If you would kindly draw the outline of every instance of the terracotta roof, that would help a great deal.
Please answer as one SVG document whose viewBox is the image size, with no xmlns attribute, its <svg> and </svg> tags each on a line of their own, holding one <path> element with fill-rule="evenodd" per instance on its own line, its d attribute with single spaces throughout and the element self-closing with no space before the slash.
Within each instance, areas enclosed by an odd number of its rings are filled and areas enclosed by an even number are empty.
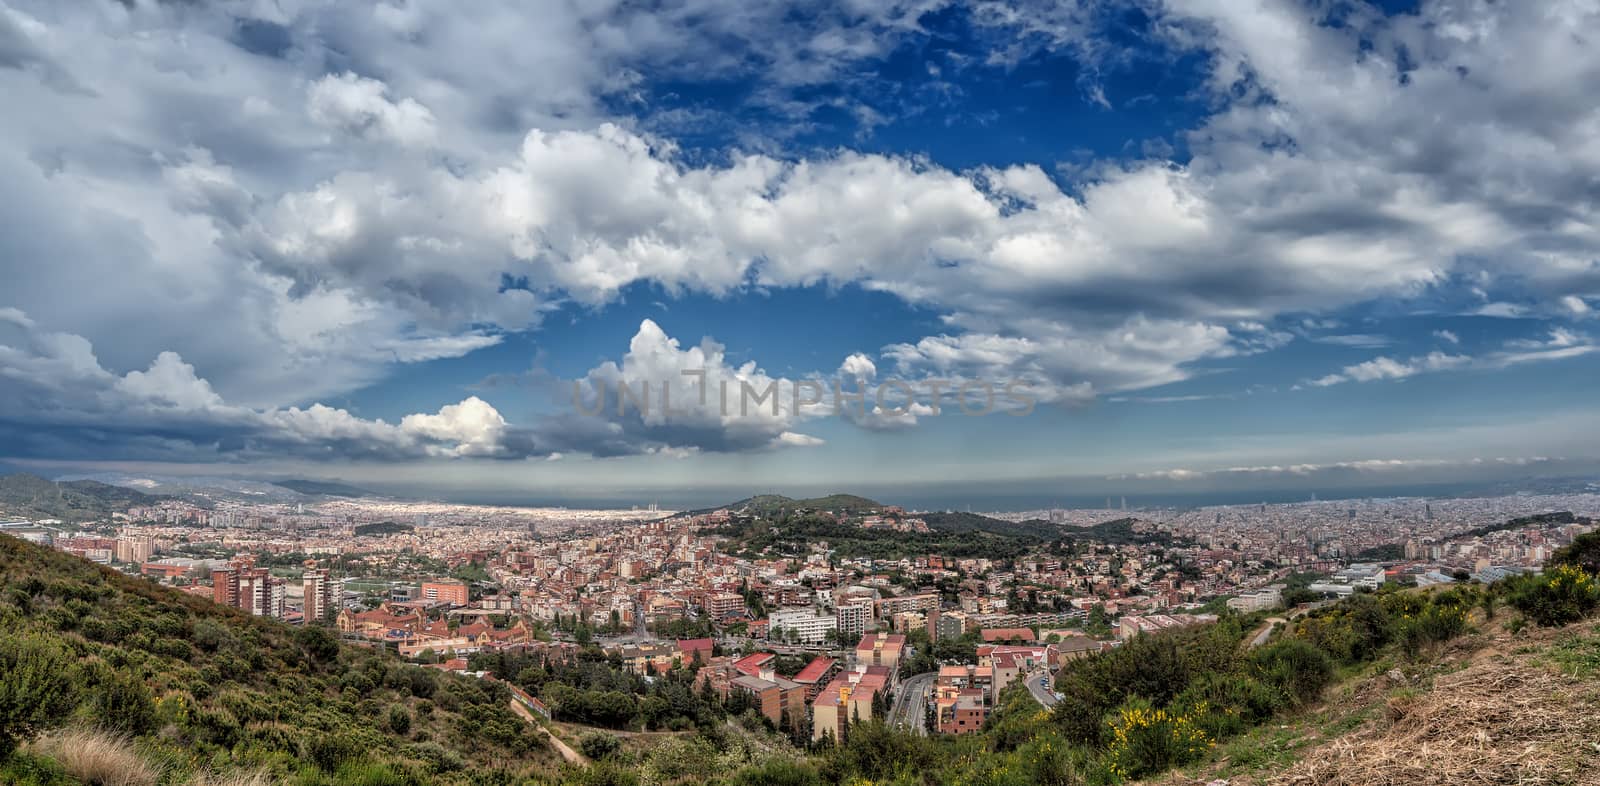
<svg viewBox="0 0 1600 786">
<path fill-rule="evenodd" d="M 820 680 L 836 662 L 833 658 L 817 657 L 805 666 L 794 678 L 795 682 L 808 683 L 814 683 Z"/>
</svg>

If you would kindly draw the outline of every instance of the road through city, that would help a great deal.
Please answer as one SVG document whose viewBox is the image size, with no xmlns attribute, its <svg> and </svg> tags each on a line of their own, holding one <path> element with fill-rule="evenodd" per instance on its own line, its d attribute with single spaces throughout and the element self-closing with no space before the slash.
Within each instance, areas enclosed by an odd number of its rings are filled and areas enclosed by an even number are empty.
<svg viewBox="0 0 1600 786">
<path fill-rule="evenodd" d="M 903 680 L 889 714 L 889 722 L 891 726 L 906 728 L 925 735 L 927 732 L 924 721 L 926 710 L 927 695 L 938 672 L 928 672 L 909 677 Z"/>
</svg>

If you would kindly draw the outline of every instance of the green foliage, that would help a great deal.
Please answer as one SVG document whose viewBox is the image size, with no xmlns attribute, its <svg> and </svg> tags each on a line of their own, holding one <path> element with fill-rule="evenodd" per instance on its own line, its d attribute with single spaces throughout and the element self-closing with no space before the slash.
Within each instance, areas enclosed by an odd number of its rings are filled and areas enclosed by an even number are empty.
<svg viewBox="0 0 1600 786">
<path fill-rule="evenodd" d="M 1591 574 L 1572 564 L 1560 564 L 1550 568 L 1544 574 L 1517 576 L 1499 583 L 1496 588 L 1506 594 L 1508 602 L 1536 624 L 1548 627 L 1560 626 L 1575 622 L 1594 612 L 1600 605 L 1600 588 Z"/>
<path fill-rule="evenodd" d="M 147 733 L 154 729 L 156 718 L 155 704 L 149 690 L 141 680 L 102 667 L 96 670 L 96 685 L 93 691 L 93 709 L 99 725 L 112 731 L 135 736 Z"/>
<path fill-rule="evenodd" d="M 1142 697 L 1157 706 L 1164 706 L 1185 690 L 1193 679 L 1209 672 L 1231 670 L 1237 658 L 1238 646 L 1243 636 L 1236 621 L 1228 620 L 1214 625 L 1151 636 L 1138 636 L 1116 649 L 1076 661 L 1057 678 L 1055 688 L 1064 698 L 1053 716 L 1068 740 L 1097 746 L 1104 742 L 1106 728 L 1100 719 L 1130 697 Z"/>
<path fill-rule="evenodd" d="M 0 634 L 0 761 L 12 751 L 17 743 L 44 729 L 61 722 L 78 702 L 72 657 L 57 640 L 34 634 L 7 634 Z"/>
<path fill-rule="evenodd" d="M 1549 561 L 1550 566 L 1570 565 L 1581 569 L 1591 575 L 1600 575 L 1600 530 L 1578 535 L 1572 543 L 1557 550 Z"/>
<path fill-rule="evenodd" d="M 415 528 L 411 525 L 387 521 L 357 525 L 352 530 L 354 536 L 358 537 L 369 536 L 378 536 L 413 532 Z"/>
<path fill-rule="evenodd" d="M 81 786 L 81 781 L 68 775 L 61 766 L 49 758 L 29 755 L 24 753 L 16 753 L 7 758 L 0 756 L 0 782 L 9 786 Z"/>
<path fill-rule="evenodd" d="M 821 786 L 823 782 L 822 776 L 815 766 L 808 763 L 785 759 L 773 758 L 761 765 L 745 769 L 736 773 L 730 782 L 732 786 Z"/>
<path fill-rule="evenodd" d="M 585 733 L 579 740 L 578 749 L 584 756 L 594 760 L 606 759 L 621 750 L 621 741 L 616 735 L 597 731 Z"/>
<path fill-rule="evenodd" d="M 393 706 L 388 710 L 386 721 L 387 728 L 397 735 L 404 736 L 409 733 L 412 725 L 412 714 L 405 706 Z"/>
<path fill-rule="evenodd" d="M 1288 706 L 1300 706 L 1317 698 L 1333 677 L 1334 665 L 1328 654 L 1303 640 L 1286 639 L 1263 646 L 1251 654 L 1248 670 L 1260 683 L 1278 692 Z"/>
<path fill-rule="evenodd" d="M 1106 764 L 1109 771 L 1120 778 L 1135 779 L 1195 760 L 1205 753 L 1214 743 L 1192 714 L 1165 710 L 1152 706 L 1151 702 L 1142 698 L 1133 698 L 1117 709 L 1107 724 Z M 1194 711 L 1204 711 L 1203 706 Z"/>
<path fill-rule="evenodd" d="M 4 756 L 19 742 L 55 725 L 90 726 L 131 736 L 135 749 L 166 771 L 162 783 L 185 784 L 203 771 L 219 776 L 261 770 L 275 782 L 317 786 L 352 783 L 440 785 L 513 784 L 550 771 L 556 760 L 526 722 L 511 713 L 508 693 L 482 681 L 409 665 L 384 651 L 341 645 L 329 629 L 299 628 L 252 616 L 11 537 L 0 536 L 0 782 L 51 784 L 48 768 L 20 755 Z"/>
<path fill-rule="evenodd" d="M 315 625 L 308 625 L 295 632 L 295 640 L 306 652 L 313 662 L 321 664 L 331 664 L 336 662 L 339 652 L 339 648 L 337 640 L 329 630 Z"/>
</svg>

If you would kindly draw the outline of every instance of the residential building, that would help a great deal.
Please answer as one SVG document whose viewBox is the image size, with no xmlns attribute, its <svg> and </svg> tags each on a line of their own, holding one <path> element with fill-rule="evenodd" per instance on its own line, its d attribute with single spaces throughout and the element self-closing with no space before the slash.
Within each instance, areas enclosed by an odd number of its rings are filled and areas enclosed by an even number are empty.
<svg viewBox="0 0 1600 786">
<path fill-rule="evenodd" d="M 835 615 L 820 615 L 810 608 L 776 610 L 769 615 L 770 632 L 768 636 L 774 640 L 789 641 L 802 644 L 821 644 L 827 641 L 829 631 L 837 631 L 838 619 Z"/>
<path fill-rule="evenodd" d="M 308 569 L 302 575 L 303 607 L 303 618 L 306 623 L 331 621 L 337 610 L 337 585 L 325 569 Z"/>
<path fill-rule="evenodd" d="M 905 646 L 906 638 L 903 634 L 891 634 L 875 633 L 864 636 L 855 648 L 855 657 L 857 665 L 880 666 L 888 669 L 891 675 L 896 673 Z"/>
<path fill-rule="evenodd" d="M 437 580 L 422 582 L 420 596 L 423 600 L 445 603 L 455 606 L 466 606 L 470 603 L 468 586 L 464 582 L 456 581 Z"/>
</svg>

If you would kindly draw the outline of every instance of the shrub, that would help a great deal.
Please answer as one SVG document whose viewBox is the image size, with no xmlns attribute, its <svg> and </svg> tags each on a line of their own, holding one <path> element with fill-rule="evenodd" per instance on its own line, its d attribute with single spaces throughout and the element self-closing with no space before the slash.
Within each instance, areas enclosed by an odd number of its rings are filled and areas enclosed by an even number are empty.
<svg viewBox="0 0 1600 786">
<path fill-rule="evenodd" d="M 585 756 L 594 760 L 604 759 L 619 751 L 622 743 L 616 735 L 603 732 L 590 732 L 583 735 L 579 740 L 578 749 Z"/>
<path fill-rule="evenodd" d="M 141 680 L 131 676 L 123 676 L 108 670 L 102 675 L 102 680 L 94 696 L 94 708 L 98 723 L 113 731 L 137 736 L 152 730 L 155 722 L 155 706 L 149 690 Z"/>
<path fill-rule="evenodd" d="M 1109 744 L 1106 751 L 1106 763 L 1112 773 L 1124 779 L 1134 779 L 1195 760 L 1212 747 L 1213 742 L 1190 714 L 1183 714 L 1155 708 L 1145 699 L 1133 699 L 1118 708 L 1107 725 Z M 1202 706 L 1193 709 L 1202 712 L 1207 708 Z"/>
<path fill-rule="evenodd" d="M 587 767 L 573 771 L 563 782 L 575 786 L 636 786 L 639 782 L 638 776 L 631 770 L 611 762 L 601 761 Z"/>
<path fill-rule="evenodd" d="M 1264 683 L 1280 691 L 1289 705 L 1300 705 L 1317 698 L 1333 676 L 1333 664 L 1327 654 L 1304 641 L 1288 638 L 1260 648 L 1251 656 L 1251 663 L 1256 677 Z"/>
<path fill-rule="evenodd" d="M 1592 575 L 1600 574 L 1600 531 L 1581 534 L 1574 539 L 1572 543 L 1556 551 L 1550 561 L 1550 566 L 1567 565 L 1579 568 Z"/>
<path fill-rule="evenodd" d="M 760 765 L 743 769 L 736 773 L 731 780 L 732 786 L 819 786 L 823 783 L 821 775 L 816 768 L 806 763 L 774 758 L 767 761 Z"/>
<path fill-rule="evenodd" d="M 358 741 L 348 735 L 337 733 L 315 733 L 308 736 L 303 743 L 305 757 L 325 772 L 335 772 L 345 763 L 358 759 L 362 752 L 362 746 Z"/>
<path fill-rule="evenodd" d="M 1507 580 L 1508 602 L 1531 620 L 1542 626 L 1551 627 L 1565 625 L 1580 620 L 1600 606 L 1600 591 L 1593 576 L 1573 565 L 1558 565 L 1537 576 L 1522 576 Z"/>
<path fill-rule="evenodd" d="M 339 652 L 338 642 L 334 635 L 326 629 L 315 625 L 308 625 L 295 632 L 295 639 L 307 653 L 313 661 L 319 664 L 327 664 L 336 662 Z"/>
<path fill-rule="evenodd" d="M 1105 714 L 1131 695 L 1143 697 L 1160 705 L 1168 702 L 1185 688 L 1192 675 L 1191 664 L 1185 653 L 1185 644 L 1190 637 L 1170 633 L 1152 636 L 1138 636 L 1120 648 L 1079 661 L 1058 678 L 1056 688 L 1065 697 L 1055 712 L 1055 718 L 1070 741 L 1083 743 L 1098 744 L 1103 742 L 1105 728 L 1101 721 Z"/>
<path fill-rule="evenodd" d="M 1219 739 L 1236 734 L 1269 718 L 1286 704 L 1287 698 L 1283 691 L 1252 676 L 1241 674 L 1210 673 L 1198 679 L 1174 701 L 1174 706 L 1191 715 L 1213 739 Z"/>
<path fill-rule="evenodd" d="M 12 786 L 80 786 L 81 782 L 67 774 L 59 764 L 52 759 L 19 753 L 0 762 L 0 782 Z"/>
<path fill-rule="evenodd" d="M 1426 645 L 1447 641 L 1465 632 L 1468 626 L 1467 607 L 1456 605 L 1443 605 L 1436 603 L 1413 615 L 1408 615 L 1399 620 L 1397 637 L 1403 650 L 1409 655 L 1417 655 Z"/>
<path fill-rule="evenodd" d="M 76 704 L 73 662 L 63 647 L 53 638 L 30 635 L 16 636 L 0 635 L 0 761 L 13 751 L 18 742 L 63 720 Z"/>
<path fill-rule="evenodd" d="M 393 706 L 388 711 L 386 720 L 388 728 L 396 734 L 405 735 L 409 733 L 412 723 L 412 717 L 409 711 L 403 706 Z"/>
</svg>

